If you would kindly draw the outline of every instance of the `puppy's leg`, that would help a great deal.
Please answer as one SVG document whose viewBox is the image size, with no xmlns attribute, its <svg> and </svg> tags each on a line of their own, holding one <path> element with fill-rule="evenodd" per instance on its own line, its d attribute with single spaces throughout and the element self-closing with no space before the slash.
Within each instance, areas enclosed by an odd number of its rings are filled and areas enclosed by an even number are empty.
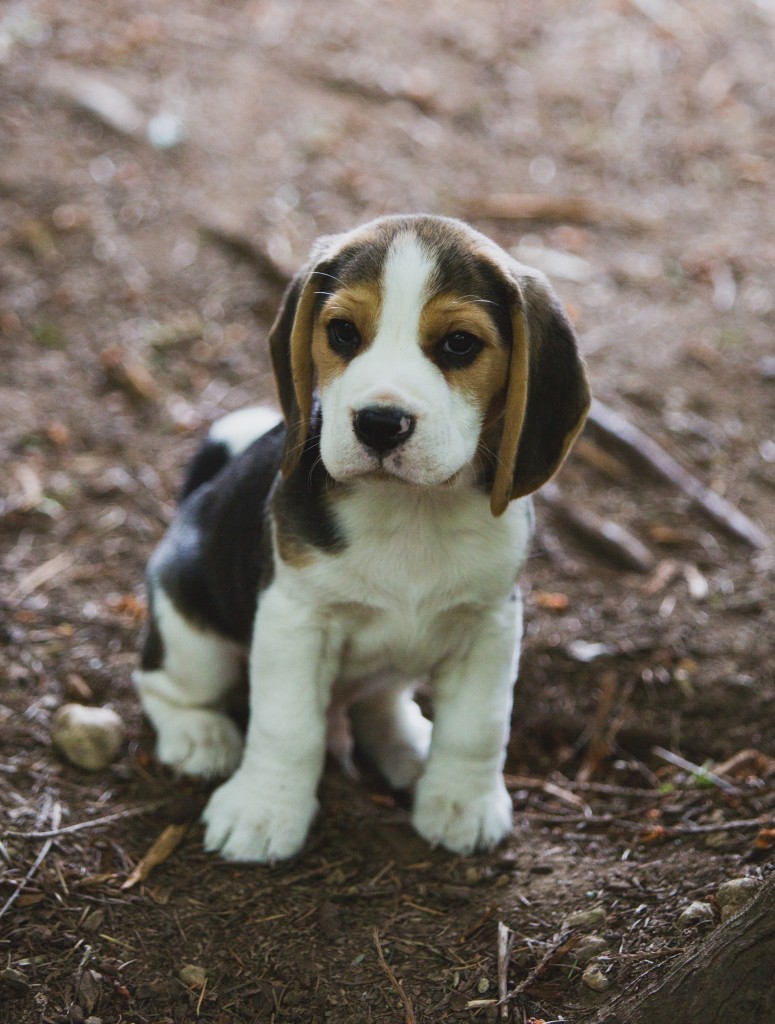
<svg viewBox="0 0 775 1024">
<path fill-rule="evenodd" d="M 430 748 L 432 726 L 413 699 L 413 689 L 402 686 L 379 691 L 357 701 L 350 709 L 356 743 L 394 789 L 410 788 L 422 772 Z"/>
<path fill-rule="evenodd" d="M 228 691 L 240 677 L 241 651 L 237 645 L 212 632 L 198 629 L 181 616 L 162 589 L 157 587 L 153 596 L 153 617 L 143 656 L 142 670 L 134 674 L 134 680 L 144 709 L 157 732 L 157 752 L 159 760 L 184 774 L 205 777 L 216 777 L 230 774 L 238 765 L 242 749 L 242 736 L 236 725 L 220 706 Z"/>
<path fill-rule="evenodd" d="M 302 846 L 317 808 L 316 791 L 324 760 L 326 737 L 326 714 L 338 656 L 312 608 L 304 608 L 286 594 L 275 581 L 260 598 L 250 657 L 250 720 L 242 763 L 232 778 L 213 793 L 203 815 L 206 829 L 205 846 L 210 851 L 218 850 L 228 860 L 268 863 L 294 855 Z"/>
<path fill-rule="evenodd" d="M 432 843 L 462 854 L 494 846 L 510 832 L 512 818 L 512 805 L 502 775 L 522 628 L 520 599 L 517 593 L 517 598 L 490 612 L 481 623 L 468 649 L 457 659 L 452 659 L 434 676 L 435 710 L 431 747 L 425 771 L 417 784 L 413 823 L 418 832 Z"/>
</svg>

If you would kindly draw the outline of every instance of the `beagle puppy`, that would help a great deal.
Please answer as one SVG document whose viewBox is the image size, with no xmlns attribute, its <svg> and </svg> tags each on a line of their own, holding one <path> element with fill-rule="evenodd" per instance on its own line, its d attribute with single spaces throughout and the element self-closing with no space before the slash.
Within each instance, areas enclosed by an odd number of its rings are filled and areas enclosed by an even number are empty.
<svg viewBox="0 0 775 1024">
<path fill-rule="evenodd" d="M 511 830 L 512 808 L 502 774 L 523 627 L 517 577 L 527 553 L 532 524 L 530 495 L 557 471 L 583 423 L 589 402 L 588 382 L 572 328 L 544 276 L 515 261 L 486 237 L 457 220 L 423 215 L 381 218 L 347 234 L 321 238 L 287 291 L 269 339 L 283 417 L 261 408 L 244 410 L 217 422 L 189 470 L 177 516 L 149 563 L 150 623 L 136 683 L 144 709 L 158 732 L 158 758 L 179 772 L 203 777 L 232 776 L 213 792 L 204 814 L 206 847 L 230 860 L 269 863 L 300 851 L 317 808 L 316 792 L 328 744 L 346 755 L 349 735 L 394 788 L 414 787 L 413 826 L 431 843 L 462 854 L 496 845 Z M 226 710 L 229 695 L 248 664 L 250 715 L 245 740 Z M 421 682 L 430 683 L 434 709 L 432 725 L 412 697 Z"/>
</svg>

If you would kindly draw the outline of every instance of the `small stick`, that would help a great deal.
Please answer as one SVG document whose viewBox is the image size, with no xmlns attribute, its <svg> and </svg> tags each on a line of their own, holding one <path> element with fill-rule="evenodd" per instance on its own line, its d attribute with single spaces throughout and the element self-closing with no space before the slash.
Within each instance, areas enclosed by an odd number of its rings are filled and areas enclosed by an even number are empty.
<svg viewBox="0 0 775 1024">
<path fill-rule="evenodd" d="M 701 509 L 708 518 L 727 533 L 757 549 L 765 549 L 771 545 L 771 540 L 765 532 L 737 508 L 702 483 L 652 439 L 622 416 L 598 400 L 593 399 L 586 422 L 605 439 L 614 443 L 642 466 L 647 467 L 664 480 L 687 495 L 697 507 Z"/>
<path fill-rule="evenodd" d="M 390 981 L 398 993 L 404 1008 L 405 1016 L 405 1020 L 404 1024 L 417 1024 L 417 1022 L 412 1003 L 406 994 L 401 983 L 390 966 L 385 959 L 377 928 L 375 927 L 373 931 L 373 937 L 377 952 L 380 964 Z"/>
<path fill-rule="evenodd" d="M 292 274 L 274 258 L 269 251 L 254 238 L 247 234 L 239 221 L 224 211 L 209 211 L 207 215 L 200 220 L 200 226 L 205 234 L 241 258 L 253 264 L 260 274 L 279 287 L 286 287 Z"/>
<path fill-rule="evenodd" d="M 535 193 L 496 193 L 489 196 L 472 200 L 465 206 L 465 216 L 509 220 L 539 221 L 583 225 L 607 224 L 625 231 L 642 232 L 654 227 L 655 219 L 594 201 L 581 196 L 560 196 Z"/>
<path fill-rule="evenodd" d="M 467 942 L 471 937 L 477 933 L 492 916 L 495 911 L 495 906 L 489 906 L 481 916 L 459 936 L 458 940 L 461 944 Z"/>
<path fill-rule="evenodd" d="M 656 798 L 666 796 L 664 792 L 657 788 L 649 789 L 623 786 L 601 783 L 582 782 L 575 780 L 562 779 L 562 785 L 559 790 L 576 790 L 604 795 L 631 797 L 651 797 Z M 511 790 L 528 789 L 544 791 L 549 795 L 559 796 L 558 790 L 547 788 L 554 785 L 550 780 L 537 779 L 526 776 L 520 776 L 504 774 L 506 787 Z M 682 787 L 675 787 L 680 791 Z"/>
<path fill-rule="evenodd" d="M 716 773 L 720 775 L 726 775 L 752 764 L 759 773 L 767 773 L 775 769 L 775 759 L 771 758 L 755 748 L 748 748 L 738 752 L 725 761 L 714 766 Z"/>
<path fill-rule="evenodd" d="M 580 940 L 580 936 L 571 936 L 571 932 L 564 932 L 556 939 L 543 957 L 520 982 L 503 996 L 503 1000 L 508 1002 L 514 999 L 529 987 L 545 970 L 555 955 L 567 952 L 576 946 Z"/>
<path fill-rule="evenodd" d="M 612 745 L 610 736 L 609 719 L 618 691 L 618 675 L 614 672 L 610 671 L 603 674 L 600 681 L 600 688 L 597 706 L 590 730 L 590 735 L 585 756 L 576 777 L 578 782 L 588 782 L 610 752 Z"/>
<path fill-rule="evenodd" d="M 53 843 L 53 835 L 46 840 L 34 862 L 15 890 L 11 894 L 4 905 L 0 910 L 0 919 L 4 916 L 34 876 L 42 864 L 49 852 Z M 59 823 L 61 816 L 61 804 L 55 803 L 51 814 L 52 822 L 56 829 Z"/>
<path fill-rule="evenodd" d="M 564 500 L 556 484 L 547 482 L 540 491 L 540 495 L 548 506 L 591 547 L 597 550 L 623 568 L 643 573 L 651 572 L 654 566 L 654 557 L 647 547 L 630 532 L 623 527 L 609 520 L 602 519 L 590 512 L 569 506 Z"/>
<path fill-rule="evenodd" d="M 45 831 L 25 832 L 13 830 L 7 830 L 5 835 L 23 839 L 51 838 L 107 824 L 120 819 L 132 817 L 152 812 L 166 805 L 169 801 L 165 800 L 153 803 L 143 807 L 129 809 L 95 819 Z"/>
<path fill-rule="evenodd" d="M 739 789 L 713 772 L 659 746 L 652 747 L 652 753 L 671 764 L 684 770 L 705 782 L 711 783 L 726 792 L 733 794 L 739 794 Z"/>
<path fill-rule="evenodd" d="M 508 988 L 508 969 L 514 937 L 514 934 L 503 922 L 498 921 L 498 928 L 497 952 L 498 958 L 498 990 L 500 1009 L 500 1016 L 502 1020 L 507 1020 L 509 1015 L 509 1008 L 506 999 Z"/>
<path fill-rule="evenodd" d="M 71 566 L 73 562 L 73 556 L 67 552 L 61 552 L 38 566 L 26 575 L 16 586 L 10 595 L 9 600 L 15 602 L 28 596 Z"/>
<path fill-rule="evenodd" d="M 592 818 L 576 815 L 556 815 L 522 812 L 522 816 L 537 824 L 552 825 L 607 826 L 630 832 L 642 833 L 651 826 L 608 815 L 602 815 Z M 737 831 L 749 829 L 767 827 L 772 821 L 761 817 L 709 824 L 687 825 L 657 826 L 663 839 L 686 835 L 697 835 L 729 831 Z M 578 832 L 573 838 L 583 838 L 583 833 Z"/>
<path fill-rule="evenodd" d="M 154 869 L 168 859 L 181 842 L 188 828 L 188 824 L 172 824 L 167 826 L 141 859 L 121 886 L 121 890 L 125 891 L 135 886 L 138 882 L 145 881 Z"/>
</svg>

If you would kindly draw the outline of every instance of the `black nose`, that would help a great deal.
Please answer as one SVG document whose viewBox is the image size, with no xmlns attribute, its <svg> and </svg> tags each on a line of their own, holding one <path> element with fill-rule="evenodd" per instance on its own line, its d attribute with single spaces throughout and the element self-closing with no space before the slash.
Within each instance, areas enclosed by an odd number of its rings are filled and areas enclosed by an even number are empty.
<svg viewBox="0 0 775 1024">
<path fill-rule="evenodd" d="M 378 454 L 382 454 L 395 448 L 406 442 L 413 432 L 416 422 L 415 417 L 399 408 L 390 406 L 372 406 L 363 409 L 354 414 L 354 430 L 360 441 Z"/>
</svg>

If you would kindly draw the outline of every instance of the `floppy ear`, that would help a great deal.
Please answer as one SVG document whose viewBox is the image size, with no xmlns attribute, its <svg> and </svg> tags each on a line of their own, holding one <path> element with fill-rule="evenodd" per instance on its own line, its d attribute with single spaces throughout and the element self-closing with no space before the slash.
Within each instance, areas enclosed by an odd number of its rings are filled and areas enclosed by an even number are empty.
<svg viewBox="0 0 775 1024">
<path fill-rule="evenodd" d="M 578 350 L 575 333 L 555 294 L 543 276 L 518 263 L 509 261 L 508 275 L 515 289 L 512 307 L 512 343 L 503 427 L 491 497 L 491 511 L 497 516 L 502 514 L 510 501 L 536 491 L 559 469 L 584 422 L 591 401 L 586 371 Z"/>
<path fill-rule="evenodd" d="M 279 312 L 269 333 L 269 347 L 279 398 L 287 429 L 286 440 L 281 465 L 282 474 L 287 477 L 299 462 L 308 433 L 311 413 L 313 384 L 312 375 L 311 345 L 314 313 L 315 283 L 310 267 L 306 267 L 295 276 L 284 294 Z"/>
<path fill-rule="evenodd" d="M 313 246 L 309 263 L 295 275 L 284 294 L 279 311 L 269 334 L 270 354 L 279 397 L 287 429 L 285 446 L 281 462 L 281 470 L 284 477 L 289 476 L 299 463 L 308 437 L 312 408 L 314 373 L 311 350 L 317 292 L 325 290 L 327 282 L 332 276 L 334 258 L 347 235 L 322 236 Z"/>
</svg>

